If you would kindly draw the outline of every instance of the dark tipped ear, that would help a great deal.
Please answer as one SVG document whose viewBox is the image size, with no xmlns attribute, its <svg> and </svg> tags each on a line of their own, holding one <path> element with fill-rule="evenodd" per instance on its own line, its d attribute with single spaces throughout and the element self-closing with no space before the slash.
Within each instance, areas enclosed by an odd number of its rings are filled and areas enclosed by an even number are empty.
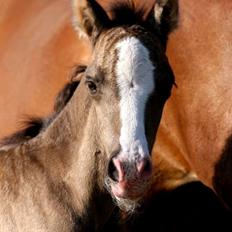
<svg viewBox="0 0 232 232">
<path fill-rule="evenodd" d="M 178 22 L 179 11 L 178 0 L 157 0 L 155 4 L 154 11 L 154 15 L 156 23 L 160 26 L 165 33 L 168 34 L 174 30 L 177 26 Z"/>
<path fill-rule="evenodd" d="M 107 14 L 101 6 L 96 0 L 72 0 L 73 10 L 73 20 L 74 28 L 78 30 L 78 32 L 81 32 L 88 36 L 92 40 L 94 40 L 99 33 L 105 28 L 109 26 L 110 21 L 108 16 L 107 15 Z"/>
<path fill-rule="evenodd" d="M 179 14 L 179 7 L 178 0 L 156 0 L 153 10 L 153 12 L 151 12 L 149 16 L 149 20 L 148 20 L 150 24 L 153 23 L 152 27 L 158 27 L 159 30 L 161 35 L 164 39 L 165 40 L 167 40 L 168 35 L 177 27 Z"/>
</svg>

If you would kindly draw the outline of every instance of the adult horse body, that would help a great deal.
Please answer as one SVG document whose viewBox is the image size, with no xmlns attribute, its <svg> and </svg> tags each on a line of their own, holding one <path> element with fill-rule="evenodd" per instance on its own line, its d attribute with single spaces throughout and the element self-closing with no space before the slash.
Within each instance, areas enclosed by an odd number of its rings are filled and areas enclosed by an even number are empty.
<svg viewBox="0 0 232 232">
<path fill-rule="evenodd" d="M 176 27 L 178 12 L 178 1 L 158 1 L 146 17 L 142 17 L 143 9 L 136 10 L 129 4 L 119 4 L 111 6 L 111 19 L 103 9 L 95 0 L 77 0 L 73 2 L 74 25 L 90 40 L 93 50 L 90 63 L 87 67 L 79 67 L 73 80 L 80 81 L 79 85 L 68 85 L 60 95 L 56 106 L 57 112 L 49 118 L 32 122 L 28 127 L 7 140 L 0 150 L 0 221 L 1 231 L 96 231 L 105 219 L 98 219 L 109 214 L 113 207 L 105 190 L 105 182 L 108 191 L 122 209 L 127 210 L 133 210 L 138 202 L 149 188 L 151 179 L 151 163 L 150 156 L 152 148 L 164 105 L 171 93 L 174 77 L 165 54 L 166 45 L 169 33 Z M 120 17 L 125 13 L 131 16 L 128 18 Z M 99 202 L 103 198 L 105 203 L 99 206 Z M 100 215 L 99 210 L 105 213 Z"/>
<path fill-rule="evenodd" d="M 170 39 L 168 50 L 168 56 L 174 70 L 176 81 L 178 87 L 174 89 L 172 97 L 166 106 L 157 137 L 156 147 L 153 157 L 157 172 L 157 182 L 153 188 L 159 188 L 161 184 L 167 188 L 176 186 L 195 179 L 200 180 L 205 184 L 215 190 L 231 209 L 232 207 L 232 165 L 231 161 L 232 153 L 231 144 L 232 122 L 232 107 L 231 103 L 232 93 L 231 89 L 232 83 L 232 65 L 231 61 L 232 53 L 232 23 L 232 4 L 231 0 L 215 1 L 200 0 L 196 3 L 195 1 L 180 1 L 180 21 L 178 29 Z"/>
<path fill-rule="evenodd" d="M 20 123 L 25 115 L 32 114 L 39 117 L 44 116 L 50 113 L 52 108 L 54 99 L 57 93 L 68 80 L 70 71 L 77 63 L 86 64 L 89 58 L 90 52 L 87 41 L 83 41 L 77 38 L 72 27 L 71 20 L 71 10 L 70 3 L 65 0 L 60 0 L 56 1 L 48 0 L 43 1 L 37 0 L 34 1 L 26 0 L 17 1 L 13 0 L 8 0 L 0 3 L 0 68 L 1 72 L 0 79 L 0 94 L 1 92 L 0 103 L 1 107 L 0 114 L 0 138 L 9 135 L 19 129 Z"/>
</svg>

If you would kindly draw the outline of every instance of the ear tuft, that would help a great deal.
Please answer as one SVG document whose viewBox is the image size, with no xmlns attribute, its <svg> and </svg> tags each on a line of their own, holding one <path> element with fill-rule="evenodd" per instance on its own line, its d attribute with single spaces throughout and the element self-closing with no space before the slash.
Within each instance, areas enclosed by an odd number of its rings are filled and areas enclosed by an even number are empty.
<svg viewBox="0 0 232 232">
<path fill-rule="evenodd" d="M 106 27 L 108 27 L 110 22 L 109 18 L 107 14 L 101 6 L 96 0 L 72 0 L 73 18 L 73 23 L 74 29 L 78 31 L 79 34 L 83 35 L 83 34 L 88 37 L 92 40 L 96 40 L 95 39 L 100 32 Z"/>
</svg>

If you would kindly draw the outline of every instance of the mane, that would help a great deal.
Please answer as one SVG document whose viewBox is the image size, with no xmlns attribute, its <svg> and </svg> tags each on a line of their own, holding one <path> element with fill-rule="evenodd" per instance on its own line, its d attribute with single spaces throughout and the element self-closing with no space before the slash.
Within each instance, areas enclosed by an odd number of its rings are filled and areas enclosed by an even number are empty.
<svg viewBox="0 0 232 232">
<path fill-rule="evenodd" d="M 110 16 L 110 17 L 112 21 L 115 26 L 120 25 L 132 25 L 136 23 L 139 24 L 143 24 L 146 19 L 151 8 L 154 4 L 155 3 L 151 4 L 151 1 L 143 0 L 145 1 L 125 0 L 119 0 L 115 1 L 111 1 L 109 5 L 105 7 Z"/>
<path fill-rule="evenodd" d="M 11 145 L 16 145 L 22 143 L 35 137 L 47 128 L 54 120 L 57 116 L 63 109 L 69 101 L 73 95 L 80 82 L 80 79 L 76 78 L 79 75 L 85 71 L 86 67 L 87 66 L 81 65 L 75 66 L 71 74 L 70 82 L 66 84 L 63 88 L 57 95 L 55 99 L 54 108 L 53 113 L 47 117 L 42 118 L 38 117 L 29 116 L 24 120 L 23 121 L 23 129 L 20 130 L 16 132 L 11 135 L 4 138 L 0 141 L 0 146 Z"/>
<path fill-rule="evenodd" d="M 155 19 L 154 10 L 154 6 L 157 1 L 153 0 L 110 0 L 107 6 L 103 6 L 111 20 L 111 24 L 110 25 L 114 27 L 128 25 L 126 26 L 139 25 L 149 29 L 151 31 L 157 35 L 160 39 L 165 48 L 166 48 L 169 33 L 177 28 L 178 24 L 178 17 L 173 17 L 178 10 L 178 8 L 174 9 L 171 15 L 168 14 L 173 6 L 170 0 L 167 5 L 165 0 L 161 1 L 160 2 L 166 5 L 162 13 L 162 21 L 158 23 Z"/>
</svg>

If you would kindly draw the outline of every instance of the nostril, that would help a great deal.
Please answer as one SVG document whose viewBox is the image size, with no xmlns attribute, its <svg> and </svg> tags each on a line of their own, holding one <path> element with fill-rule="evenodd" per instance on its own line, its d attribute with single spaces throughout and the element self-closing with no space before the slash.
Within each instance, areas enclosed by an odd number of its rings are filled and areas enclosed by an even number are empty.
<svg viewBox="0 0 232 232">
<path fill-rule="evenodd" d="M 116 158 L 114 158 L 110 161 L 108 169 L 108 174 L 111 179 L 115 181 L 119 182 L 123 181 L 124 177 L 124 171 L 122 163 Z"/>
<path fill-rule="evenodd" d="M 112 159 L 109 164 L 108 169 L 108 174 L 111 179 L 118 182 L 119 176 L 118 170 L 117 169 L 113 161 L 113 159 Z"/>
<path fill-rule="evenodd" d="M 141 160 L 137 165 L 137 167 L 138 173 L 141 175 L 139 176 L 146 177 L 147 177 L 151 175 L 152 171 L 152 167 L 150 159 L 145 159 Z"/>
</svg>

